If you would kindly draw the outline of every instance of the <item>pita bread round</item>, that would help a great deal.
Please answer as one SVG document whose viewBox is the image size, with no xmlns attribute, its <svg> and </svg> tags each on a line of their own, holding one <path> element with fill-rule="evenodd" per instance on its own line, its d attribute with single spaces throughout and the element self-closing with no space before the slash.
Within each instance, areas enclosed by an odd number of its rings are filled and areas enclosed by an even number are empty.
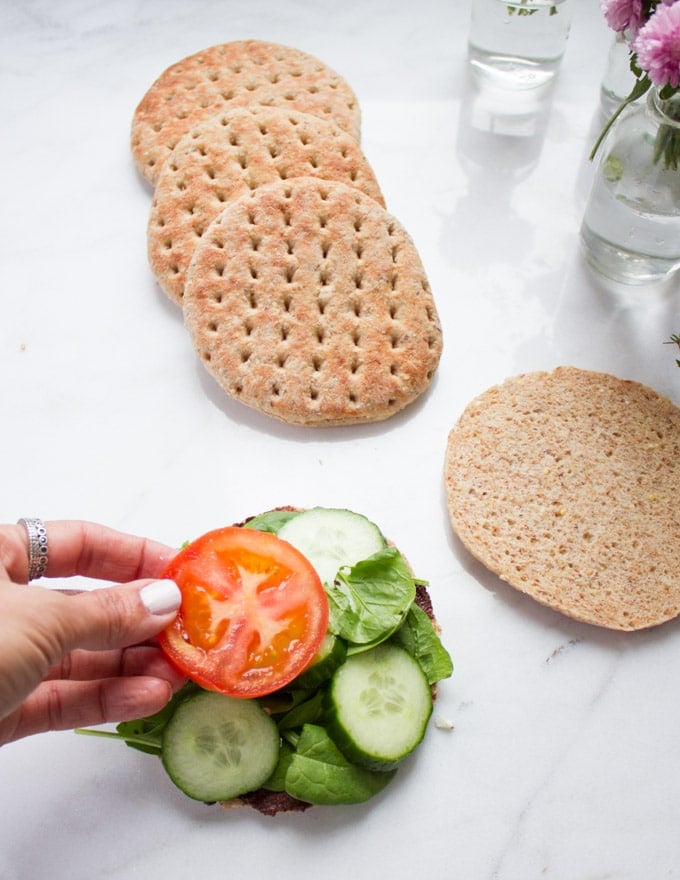
<svg viewBox="0 0 680 880">
<path fill-rule="evenodd" d="M 537 372 L 518 376 L 486 391 L 469 404 L 448 437 L 445 464 L 446 501 L 453 529 L 470 552 L 508 584 L 576 620 L 618 630 L 634 630 L 654 626 L 680 614 L 680 579 L 676 568 L 680 536 L 680 409 L 650 388 L 611 375 L 562 366 L 551 373 Z"/>
<path fill-rule="evenodd" d="M 265 184 L 301 176 L 311 176 L 343 182 L 355 186 L 383 205 L 383 197 L 374 174 L 357 141 L 333 123 L 295 110 L 257 106 L 210 115 L 199 121 L 179 142 L 158 176 L 147 230 L 148 256 L 153 273 L 161 288 L 175 303 L 182 304 L 186 271 L 200 237 L 215 217 L 232 201 Z"/>
<path fill-rule="evenodd" d="M 373 199 L 345 184 L 305 176 L 260 187 L 231 205 L 216 218 L 198 244 L 188 272 L 183 303 L 184 320 L 196 350 L 208 370 L 227 393 L 246 404 L 289 423 L 320 426 L 375 421 L 389 417 L 413 401 L 431 382 L 441 354 L 441 327 L 426 276 L 414 244 L 401 225 Z"/>
<path fill-rule="evenodd" d="M 165 160 L 180 139 L 198 120 L 211 113 L 253 105 L 278 106 L 302 111 L 332 121 L 358 139 L 360 135 L 360 109 L 355 94 L 343 78 L 320 60 L 296 48 L 255 40 L 245 40 L 216 45 L 185 58 L 166 69 L 150 87 L 134 112 L 131 134 L 131 149 L 137 169 L 153 184 Z"/>
</svg>

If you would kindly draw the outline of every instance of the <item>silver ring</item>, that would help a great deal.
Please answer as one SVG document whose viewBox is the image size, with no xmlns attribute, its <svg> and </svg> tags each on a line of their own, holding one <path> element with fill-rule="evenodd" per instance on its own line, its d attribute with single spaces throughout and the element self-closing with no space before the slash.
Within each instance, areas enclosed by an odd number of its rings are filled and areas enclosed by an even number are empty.
<svg viewBox="0 0 680 880">
<path fill-rule="evenodd" d="M 28 581 L 39 578 L 44 574 L 48 560 L 48 540 L 46 528 L 44 522 L 38 518 L 20 518 L 17 523 L 24 527 L 27 533 L 29 542 L 28 559 Z"/>
</svg>

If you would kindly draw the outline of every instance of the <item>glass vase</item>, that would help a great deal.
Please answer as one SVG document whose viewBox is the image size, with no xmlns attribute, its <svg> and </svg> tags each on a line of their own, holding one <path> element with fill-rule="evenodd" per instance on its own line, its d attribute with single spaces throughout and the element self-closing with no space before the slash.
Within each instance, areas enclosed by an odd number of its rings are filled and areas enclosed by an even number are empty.
<svg viewBox="0 0 680 880">
<path fill-rule="evenodd" d="M 573 0 L 472 0 L 470 29 L 468 41 L 468 59 L 473 72 L 483 80 L 496 87 L 520 90 L 545 87 L 553 80 L 564 52 L 571 22 Z"/>
<path fill-rule="evenodd" d="M 653 88 L 645 100 L 634 103 L 617 120 L 599 147 L 595 172 L 581 227 L 581 239 L 587 261 L 604 277 L 623 284 L 642 284 L 660 282 L 680 267 L 680 94 L 664 101 Z"/>
</svg>

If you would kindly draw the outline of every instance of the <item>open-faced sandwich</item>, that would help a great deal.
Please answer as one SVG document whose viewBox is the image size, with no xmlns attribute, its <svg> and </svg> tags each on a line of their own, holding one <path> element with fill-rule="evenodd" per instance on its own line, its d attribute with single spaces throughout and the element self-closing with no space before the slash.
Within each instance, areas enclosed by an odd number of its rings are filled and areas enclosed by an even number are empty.
<svg viewBox="0 0 680 880">
<path fill-rule="evenodd" d="M 189 680 L 160 714 L 119 724 L 116 731 L 90 731 L 121 739 L 131 746 L 160 757 L 171 780 L 191 798 L 210 803 L 245 803 L 270 816 L 285 810 L 303 810 L 313 804 L 345 804 L 363 802 L 381 791 L 394 777 L 401 762 L 419 746 L 431 715 L 437 682 L 452 674 L 451 658 L 441 643 L 425 582 L 415 579 L 404 557 L 365 516 L 346 510 L 319 507 L 305 510 L 281 508 L 256 516 L 241 524 L 212 531 L 183 547 L 163 572 L 180 586 L 183 599 L 177 619 L 159 637 L 160 646 Z"/>
</svg>

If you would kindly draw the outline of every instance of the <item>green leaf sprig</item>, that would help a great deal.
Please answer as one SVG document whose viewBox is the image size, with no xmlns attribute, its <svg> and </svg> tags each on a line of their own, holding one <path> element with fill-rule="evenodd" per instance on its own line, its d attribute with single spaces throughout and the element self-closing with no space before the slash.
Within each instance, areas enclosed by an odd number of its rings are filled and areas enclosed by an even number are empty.
<svg viewBox="0 0 680 880">
<path fill-rule="evenodd" d="M 680 334 L 672 334 L 668 340 L 663 344 L 675 344 L 680 350 Z M 676 365 L 680 368 L 680 359 L 676 359 Z"/>
</svg>

